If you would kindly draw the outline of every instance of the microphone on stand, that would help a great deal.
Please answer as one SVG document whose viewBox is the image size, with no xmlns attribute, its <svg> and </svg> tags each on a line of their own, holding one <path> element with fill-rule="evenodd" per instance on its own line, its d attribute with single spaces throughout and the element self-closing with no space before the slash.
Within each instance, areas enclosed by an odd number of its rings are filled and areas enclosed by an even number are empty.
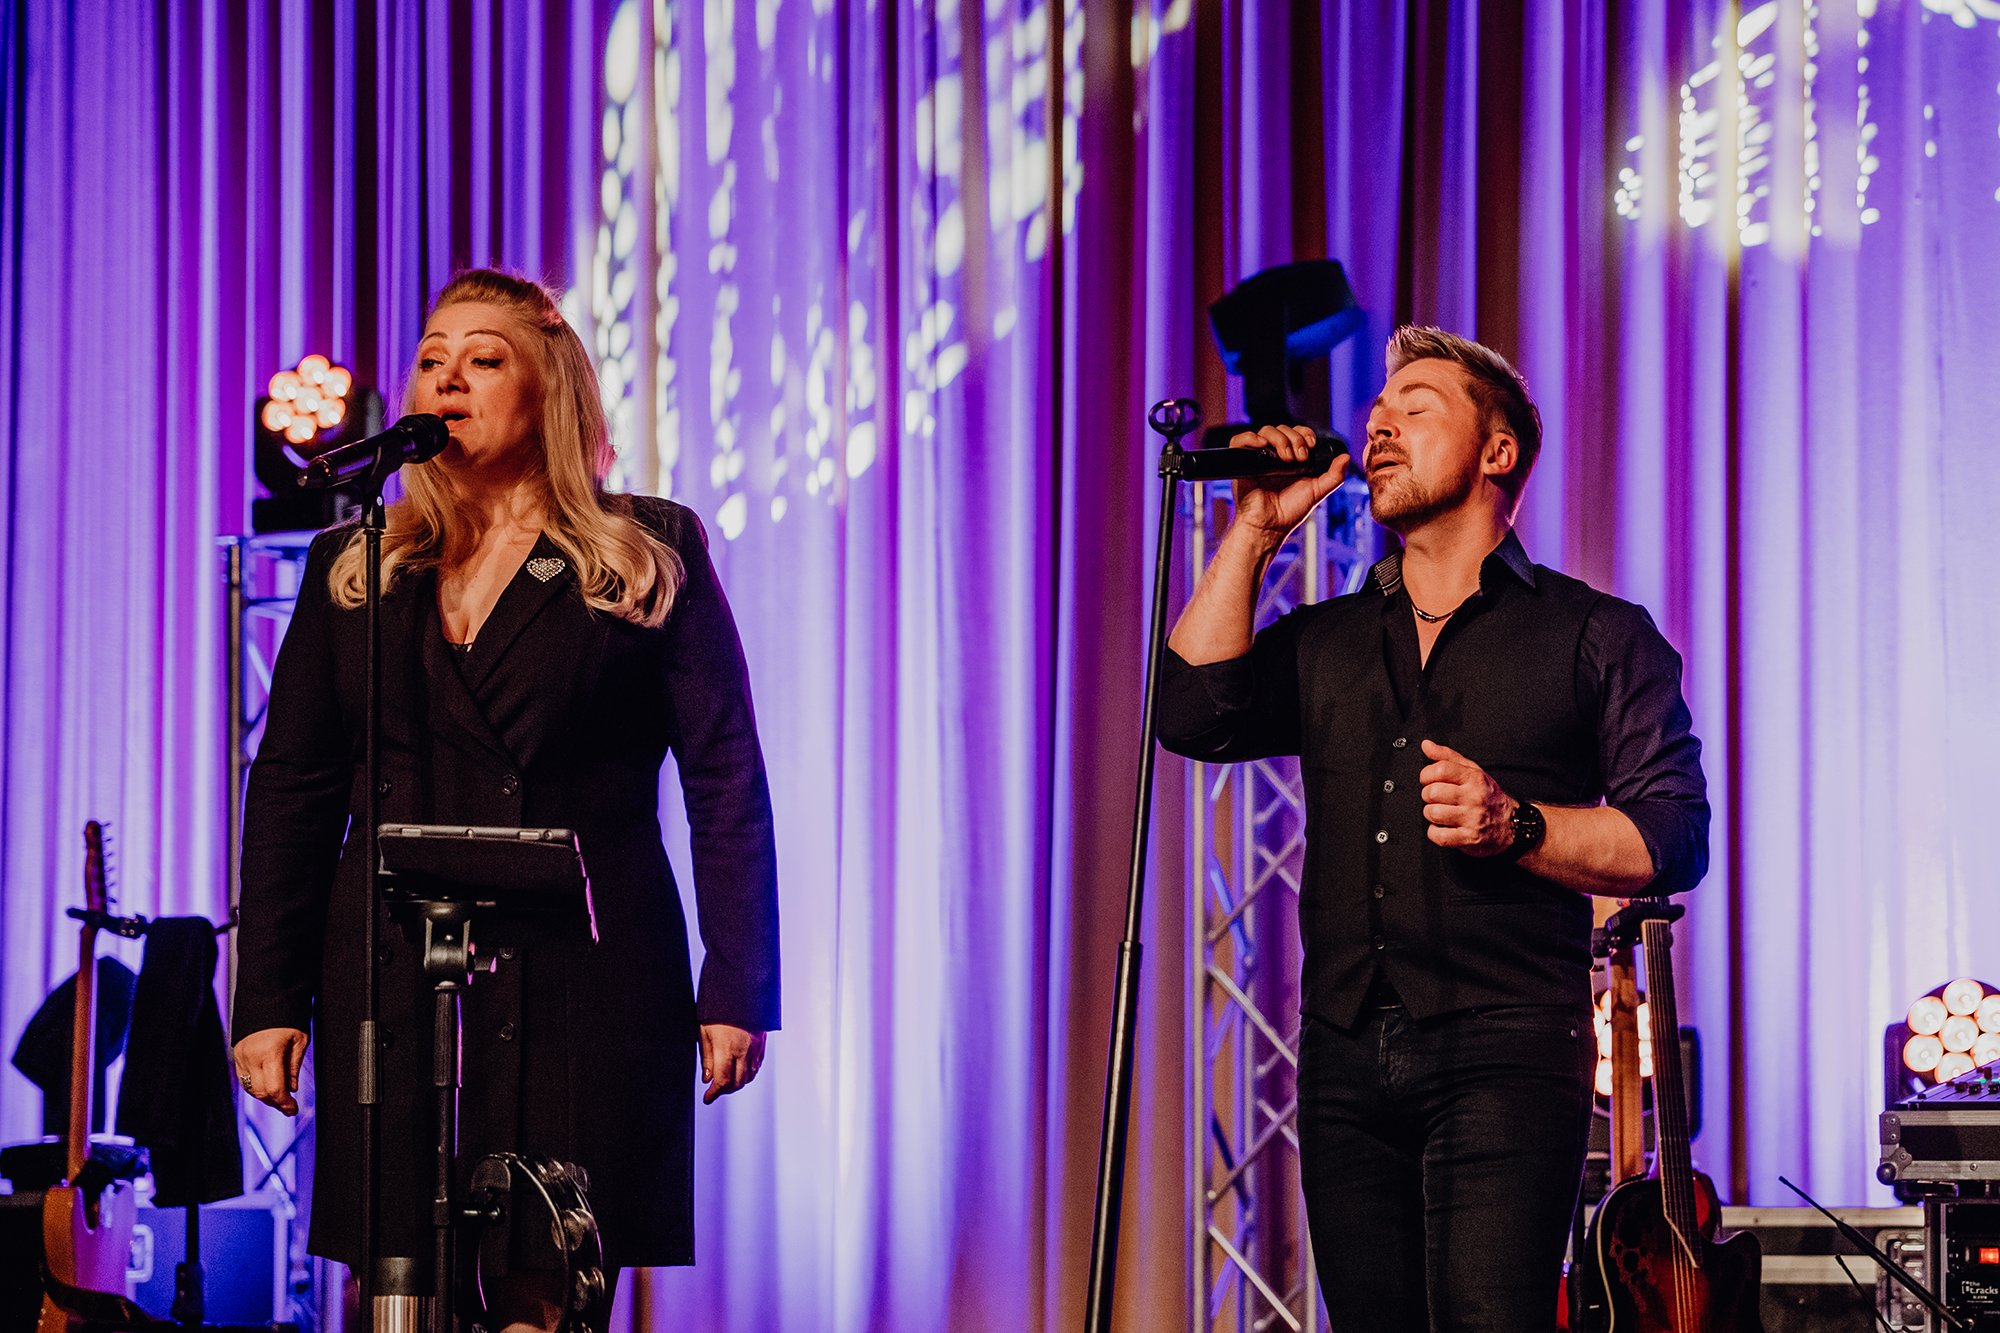
<svg viewBox="0 0 2000 1333">
<path fill-rule="evenodd" d="M 300 487 L 317 489 L 338 486 L 366 475 L 379 461 L 392 460 L 394 465 L 426 462 L 440 454 L 450 441 L 447 423 L 441 416 L 413 413 L 398 420 L 393 426 L 371 437 L 336 447 L 311 459 L 297 479 Z"/>
<path fill-rule="evenodd" d="M 1315 441 L 1304 460 L 1283 459 L 1267 447 L 1205 447 L 1172 451 L 1174 473 L 1181 481 L 1196 482 L 1250 478 L 1292 478 L 1322 475 L 1340 454 L 1350 452 L 1347 441 L 1338 434 L 1315 430 Z M 1205 433 L 1205 438 L 1226 437 L 1252 429 L 1250 426 L 1215 427 Z M 1166 475 L 1168 457 L 1162 456 L 1162 475 Z"/>
</svg>

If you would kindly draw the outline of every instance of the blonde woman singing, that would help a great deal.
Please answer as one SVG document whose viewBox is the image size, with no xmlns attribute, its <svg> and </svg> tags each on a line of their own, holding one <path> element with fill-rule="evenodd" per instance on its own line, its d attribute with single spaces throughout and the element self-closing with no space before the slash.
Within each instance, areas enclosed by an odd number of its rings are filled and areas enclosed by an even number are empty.
<svg viewBox="0 0 2000 1333">
<path fill-rule="evenodd" d="M 404 406 L 448 421 L 452 444 L 432 463 L 405 468 L 383 541 L 381 819 L 576 829 L 591 876 L 600 942 L 592 947 L 483 926 L 482 946 L 505 961 L 465 992 L 460 1174 L 489 1151 L 516 1150 L 578 1162 L 590 1172 L 592 1202 L 612 1267 L 690 1264 L 692 1123 L 697 1051 L 707 1103 L 752 1081 L 780 1015 L 775 859 L 770 800 L 738 635 L 695 515 L 670 501 L 606 493 L 609 439 L 595 374 L 581 342 L 540 285 L 483 269 L 460 274 L 442 292 L 424 327 Z M 356 1264 L 362 1205 L 355 1057 L 363 970 L 363 541 L 348 525 L 317 537 L 272 682 L 267 728 L 251 772 L 244 819 L 240 964 L 233 1023 L 238 1076 L 252 1097 L 294 1114 L 301 1064 L 314 1034 L 319 1124 L 311 1239 L 313 1252 Z M 428 1255 L 435 1133 L 430 1067 L 431 1002 L 417 947 L 399 916 L 379 918 L 381 1255 Z M 697 989 L 680 901 L 656 814 L 662 759 L 674 752 L 692 830 L 692 866 L 706 957 Z M 561 1298 L 531 1252 L 518 1252 L 501 1322 L 553 1328 Z"/>
</svg>

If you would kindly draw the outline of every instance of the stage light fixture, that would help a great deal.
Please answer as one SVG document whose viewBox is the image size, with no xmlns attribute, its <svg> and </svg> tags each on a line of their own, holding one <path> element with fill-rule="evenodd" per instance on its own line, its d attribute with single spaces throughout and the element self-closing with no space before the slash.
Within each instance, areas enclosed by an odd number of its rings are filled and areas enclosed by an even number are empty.
<svg viewBox="0 0 2000 1333">
<path fill-rule="evenodd" d="M 348 408 L 347 398 L 353 387 L 353 373 L 315 352 L 302 358 L 295 369 L 276 372 L 269 381 L 266 397 L 259 409 L 259 422 L 265 429 L 284 438 L 290 445 L 303 446 L 313 441 L 320 432 L 334 430 L 346 419 Z"/>
<path fill-rule="evenodd" d="M 313 457 L 339 445 L 382 430 L 382 400 L 374 391 L 359 384 L 353 372 L 321 353 L 303 355 L 295 366 L 272 373 L 253 410 L 255 474 L 270 494 L 253 502 L 251 527 L 258 532 L 318 529 L 341 520 L 357 507 L 357 498 L 338 491 L 300 491 L 297 480 Z"/>
<path fill-rule="evenodd" d="M 1921 1088 L 1948 1081 L 1978 1066 L 2000 1059 L 2000 995 L 1992 985 L 1970 977 L 1959 977 L 1920 996 L 1911 1004 L 1903 1021 L 1885 1029 L 1886 1104 L 1891 1105 Z"/>
</svg>

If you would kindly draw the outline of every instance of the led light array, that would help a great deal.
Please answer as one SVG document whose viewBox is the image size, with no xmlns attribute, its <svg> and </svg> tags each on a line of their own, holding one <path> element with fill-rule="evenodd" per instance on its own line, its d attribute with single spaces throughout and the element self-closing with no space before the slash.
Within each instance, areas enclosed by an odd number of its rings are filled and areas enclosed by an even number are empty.
<svg viewBox="0 0 2000 1333">
<path fill-rule="evenodd" d="M 346 398 L 353 386 L 352 371 L 331 363 L 327 357 L 314 353 L 302 358 L 295 369 L 276 372 L 268 383 L 268 401 L 262 409 L 262 425 L 291 443 L 305 444 L 321 431 L 336 429 L 347 416 Z"/>
<path fill-rule="evenodd" d="M 1915 1000 L 1905 1020 L 1910 1034 L 1903 1047 L 1902 1060 L 1907 1069 L 1934 1083 L 1946 1082 L 1974 1068 L 2000 1060 L 2000 992 L 1990 991 L 1981 981 L 1961 977 Z"/>
</svg>

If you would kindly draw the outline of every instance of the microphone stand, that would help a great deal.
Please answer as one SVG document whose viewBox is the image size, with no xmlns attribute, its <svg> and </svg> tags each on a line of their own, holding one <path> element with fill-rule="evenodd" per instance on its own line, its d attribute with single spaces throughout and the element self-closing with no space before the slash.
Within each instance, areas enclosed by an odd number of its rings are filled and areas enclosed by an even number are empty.
<svg viewBox="0 0 2000 1333">
<path fill-rule="evenodd" d="M 363 863 L 366 877 L 366 899 L 363 928 L 363 1015 L 359 1033 L 356 1098 L 361 1114 L 358 1166 L 362 1182 L 363 1202 L 360 1236 L 359 1307 L 363 1329 L 374 1329 L 379 1191 L 377 1152 L 380 1108 L 378 1092 L 378 911 L 381 894 L 379 880 L 381 677 L 381 551 L 386 519 L 383 491 L 389 476 L 399 466 L 395 452 L 385 443 L 368 474 L 365 492 L 368 497 L 362 522 L 365 550 L 364 714 L 365 718 Z"/>
<path fill-rule="evenodd" d="M 411 413 L 387 431 L 320 456 L 296 479 L 300 487 L 343 485 L 363 460 L 365 591 L 364 628 L 365 679 L 364 684 L 364 826 L 361 846 L 366 888 L 363 928 L 362 1017 L 358 1033 L 356 1103 L 361 1112 L 358 1159 L 363 1195 L 358 1281 L 362 1326 L 380 1333 L 413 1333 L 424 1321 L 419 1265 L 414 1257 L 378 1257 L 380 1221 L 378 1139 L 380 1131 L 378 915 L 383 899 L 379 835 L 381 816 L 381 548 L 387 520 L 383 492 L 389 478 L 404 462 L 424 462 L 441 452 L 449 441 L 447 424 L 436 416 Z M 434 1278 L 442 1291 L 454 1275 L 440 1271 Z M 449 1293 L 440 1303 L 443 1314 L 450 1314 Z"/>
<path fill-rule="evenodd" d="M 1179 442 L 1200 426 L 1200 405 L 1185 398 L 1158 402 L 1148 415 L 1149 426 L 1166 439 L 1157 470 L 1162 482 L 1151 610 L 1151 628 L 1142 707 L 1143 723 L 1124 932 L 1116 967 L 1112 1030 L 1098 1165 L 1087 1297 L 1085 1333 L 1108 1333 L 1112 1316 L 1132 1082 L 1132 1048 L 1137 1018 L 1137 990 L 1142 950 L 1140 937 L 1157 729 L 1157 687 L 1166 644 L 1166 620 L 1178 488 L 1186 455 Z"/>
</svg>

